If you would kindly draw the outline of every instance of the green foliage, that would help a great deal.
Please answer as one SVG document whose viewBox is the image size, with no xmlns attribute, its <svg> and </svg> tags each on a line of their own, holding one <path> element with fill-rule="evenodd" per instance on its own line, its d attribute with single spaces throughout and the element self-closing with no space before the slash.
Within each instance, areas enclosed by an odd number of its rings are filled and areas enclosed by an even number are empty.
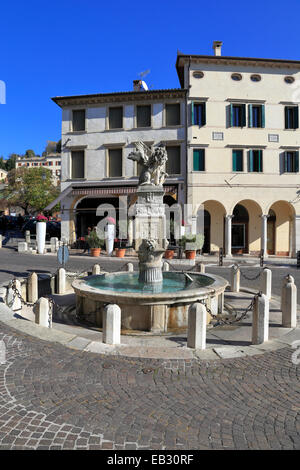
<svg viewBox="0 0 300 470">
<path fill-rule="evenodd" d="M 31 158 L 36 157 L 35 152 L 31 149 L 27 149 L 29 150 L 26 150 L 25 154 L 25 158 Z"/>
<path fill-rule="evenodd" d="M 0 169 L 6 170 L 6 159 L 5 161 L 2 155 L 0 158 Z"/>
<path fill-rule="evenodd" d="M 92 230 L 87 238 L 87 243 L 89 244 L 90 248 L 101 248 L 103 245 L 104 247 L 104 240 L 100 239 L 97 234 L 95 230 Z"/>
<path fill-rule="evenodd" d="M 199 234 L 193 235 L 191 234 L 185 235 L 181 238 L 179 242 L 180 246 L 185 247 L 186 243 L 195 243 L 196 248 L 194 249 L 199 250 L 200 250 L 203 248 L 204 242 L 204 235 L 200 233 Z"/>
<path fill-rule="evenodd" d="M 4 197 L 8 200 L 9 204 L 14 205 L 18 205 L 24 209 L 26 214 L 35 211 L 41 211 L 60 194 L 60 189 L 52 184 L 52 175 L 51 170 L 40 167 L 27 169 L 26 167 L 19 167 L 21 168 L 11 170 L 8 175 L 8 184 L 3 193 Z M 53 208 L 53 212 L 57 209 Z"/>
</svg>

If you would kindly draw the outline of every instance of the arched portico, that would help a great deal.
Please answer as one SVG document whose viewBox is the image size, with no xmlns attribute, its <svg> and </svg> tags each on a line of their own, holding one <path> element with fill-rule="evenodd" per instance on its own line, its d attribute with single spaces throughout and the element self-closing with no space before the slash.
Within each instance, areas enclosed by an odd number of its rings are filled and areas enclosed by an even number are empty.
<svg viewBox="0 0 300 470">
<path fill-rule="evenodd" d="M 226 214 L 226 210 L 222 203 L 218 201 L 214 200 L 208 200 L 202 203 L 202 207 L 204 207 L 204 236 L 205 238 L 204 243 L 203 252 L 212 253 L 217 253 L 224 245 L 224 218 Z"/>
</svg>

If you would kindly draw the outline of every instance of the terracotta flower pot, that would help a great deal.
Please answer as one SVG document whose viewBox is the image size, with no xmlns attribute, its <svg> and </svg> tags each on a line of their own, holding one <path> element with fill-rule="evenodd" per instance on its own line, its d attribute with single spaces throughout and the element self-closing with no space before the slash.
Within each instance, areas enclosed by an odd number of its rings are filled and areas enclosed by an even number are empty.
<svg viewBox="0 0 300 470">
<path fill-rule="evenodd" d="M 196 255 L 196 250 L 185 250 L 186 259 L 192 260 L 190 259 L 195 259 Z"/>
<path fill-rule="evenodd" d="M 91 255 L 92 257 L 96 257 L 100 256 L 101 248 L 91 248 Z"/>
<path fill-rule="evenodd" d="M 164 257 L 167 259 L 173 259 L 174 255 L 174 250 L 166 250 L 165 253 Z"/>
<path fill-rule="evenodd" d="M 126 249 L 124 248 L 116 248 L 116 257 L 123 258 L 125 255 Z"/>
</svg>

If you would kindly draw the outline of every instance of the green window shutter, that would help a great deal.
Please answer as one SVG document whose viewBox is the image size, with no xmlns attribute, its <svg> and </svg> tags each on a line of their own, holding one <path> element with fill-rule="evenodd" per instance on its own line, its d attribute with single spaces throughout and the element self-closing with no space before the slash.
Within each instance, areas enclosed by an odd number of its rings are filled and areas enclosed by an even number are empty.
<svg viewBox="0 0 300 470">
<path fill-rule="evenodd" d="M 253 172 L 253 150 L 249 150 L 249 172 Z"/>
<path fill-rule="evenodd" d="M 299 113 L 298 106 L 294 108 L 294 127 L 296 130 L 299 126 Z"/>
<path fill-rule="evenodd" d="M 199 150 L 193 150 L 193 171 L 199 171 Z"/>
<path fill-rule="evenodd" d="M 191 105 L 191 120 L 193 126 L 194 123 L 194 102 L 192 102 Z"/>
<path fill-rule="evenodd" d="M 284 158 L 284 172 L 287 172 L 287 164 L 288 156 L 287 152 L 284 152 L 283 156 Z"/>
<path fill-rule="evenodd" d="M 265 105 L 262 105 L 261 108 L 261 127 L 264 128 L 265 126 Z"/>
<path fill-rule="evenodd" d="M 253 123 L 252 108 L 252 104 L 249 104 L 248 107 L 248 113 L 249 127 L 251 128 L 253 127 Z"/>
<path fill-rule="evenodd" d="M 285 129 L 289 128 L 288 127 L 288 109 L 285 105 L 284 113 L 285 111 Z"/>
<path fill-rule="evenodd" d="M 230 107 L 230 126 L 233 127 L 233 105 L 231 102 Z"/>
<path fill-rule="evenodd" d="M 202 105 L 202 125 L 206 125 L 206 104 L 205 101 Z"/>
<path fill-rule="evenodd" d="M 296 151 L 295 154 L 295 172 L 299 172 L 299 151 Z"/>
<path fill-rule="evenodd" d="M 246 125 L 246 106 L 244 103 L 242 106 L 242 127 L 245 127 Z"/>
<path fill-rule="evenodd" d="M 237 171 L 237 151 L 235 150 L 233 150 L 232 155 L 232 169 L 233 171 Z"/>
<path fill-rule="evenodd" d="M 261 172 L 263 171 L 263 157 L 262 150 L 259 150 L 258 154 L 259 158 L 258 167 L 258 171 Z"/>
</svg>

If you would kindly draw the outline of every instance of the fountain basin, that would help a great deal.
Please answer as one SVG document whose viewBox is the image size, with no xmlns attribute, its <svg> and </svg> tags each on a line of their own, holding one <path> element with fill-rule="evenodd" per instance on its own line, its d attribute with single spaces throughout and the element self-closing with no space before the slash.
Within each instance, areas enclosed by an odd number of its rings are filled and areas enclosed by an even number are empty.
<svg viewBox="0 0 300 470">
<path fill-rule="evenodd" d="M 138 282 L 138 273 L 128 273 L 120 272 L 91 276 L 81 279 L 77 279 L 71 284 L 76 294 L 76 311 L 80 316 L 98 326 L 102 328 L 102 319 L 103 307 L 108 303 L 120 305 L 121 311 L 121 328 L 129 330 L 137 330 L 157 332 L 166 332 L 175 328 L 187 327 L 189 306 L 193 303 L 203 299 L 212 311 L 216 309 L 218 297 L 223 295 L 228 282 L 219 276 L 189 272 L 192 282 L 181 272 L 163 272 L 163 282 L 159 284 L 149 285 Z M 208 322 L 212 319 L 208 316 Z"/>
</svg>

